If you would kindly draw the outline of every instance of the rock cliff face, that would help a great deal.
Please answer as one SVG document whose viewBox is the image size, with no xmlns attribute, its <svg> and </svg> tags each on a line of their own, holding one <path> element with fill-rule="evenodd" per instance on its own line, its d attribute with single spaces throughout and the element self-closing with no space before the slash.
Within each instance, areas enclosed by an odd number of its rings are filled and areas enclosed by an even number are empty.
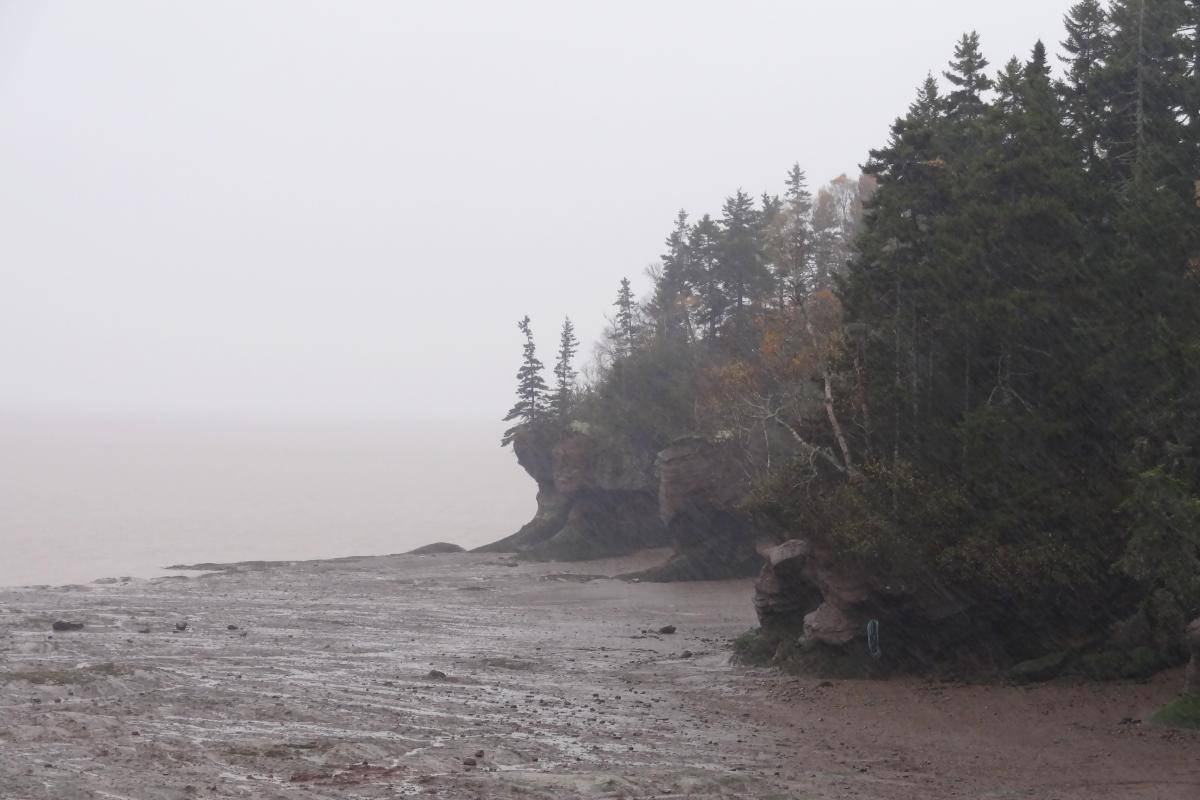
<svg viewBox="0 0 1200 800">
<path fill-rule="evenodd" d="M 735 462 L 716 445 L 699 438 L 682 439 L 651 458 L 604 448 L 590 434 L 576 430 L 556 437 L 545 432 L 527 432 L 513 442 L 518 462 L 538 482 L 536 517 L 511 536 L 480 549 L 485 552 L 515 552 L 537 560 L 583 560 L 633 552 L 638 549 L 671 545 L 674 552 L 668 564 L 628 577 L 650 581 L 703 580 L 755 574 L 762 562 L 754 544 L 760 533 L 735 506 L 747 489 L 733 467 Z"/>
<path fill-rule="evenodd" d="M 537 483 L 537 511 L 534 518 L 513 535 L 479 549 L 484 552 L 515 552 L 536 560 L 583 560 L 623 554 L 644 548 L 665 546 L 668 542 L 667 532 L 658 515 L 653 483 L 648 470 L 622 454 L 605 451 L 585 432 L 571 432 L 558 436 L 536 431 L 520 435 L 512 444 L 519 463 Z"/>
<path fill-rule="evenodd" d="M 667 564 L 634 576 L 640 579 L 658 581 L 703 580 L 754 575 L 763 562 L 754 545 L 763 534 L 748 517 L 737 510 L 737 503 L 745 494 L 747 486 L 736 470 L 736 461 L 718 445 L 698 437 L 689 437 L 675 442 L 658 454 L 655 467 L 658 478 L 658 512 L 669 533 L 675 554 Z"/>
</svg>

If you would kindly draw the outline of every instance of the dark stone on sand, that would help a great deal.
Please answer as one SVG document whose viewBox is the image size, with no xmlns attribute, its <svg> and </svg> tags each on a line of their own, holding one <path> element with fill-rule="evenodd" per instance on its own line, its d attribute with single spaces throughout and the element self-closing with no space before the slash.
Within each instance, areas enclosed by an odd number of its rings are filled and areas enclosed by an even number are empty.
<svg viewBox="0 0 1200 800">
<path fill-rule="evenodd" d="M 1040 658 L 1019 663 L 1009 670 L 1009 675 L 1015 682 L 1024 683 L 1048 681 L 1060 675 L 1068 664 L 1070 659 L 1070 653 L 1066 651 L 1061 651 L 1044 656 Z"/>
<path fill-rule="evenodd" d="M 72 622 L 59 620 L 54 622 L 52 625 L 52 629 L 57 632 L 77 631 L 84 629 L 84 623 Z"/>
<path fill-rule="evenodd" d="M 445 542 L 437 542 L 417 548 L 406 553 L 408 555 L 430 555 L 459 553 L 466 552 L 464 548 L 456 544 Z"/>
<path fill-rule="evenodd" d="M 690 659 L 695 655 L 689 650 L 684 650 L 680 655 L 680 659 Z"/>
<path fill-rule="evenodd" d="M 464 766 L 473 767 L 477 765 L 477 760 L 472 757 L 465 757 L 462 762 Z"/>
<path fill-rule="evenodd" d="M 175 630 L 179 632 L 186 631 L 188 627 L 188 622 L 179 622 L 175 624 Z"/>
<path fill-rule="evenodd" d="M 426 678 L 432 680 L 447 680 L 447 674 L 439 670 L 434 669 L 429 671 L 426 675 Z"/>
<path fill-rule="evenodd" d="M 667 625 L 662 627 L 657 631 L 661 634 L 668 635 L 675 634 L 677 630 L 676 626 L 672 625 Z"/>
</svg>

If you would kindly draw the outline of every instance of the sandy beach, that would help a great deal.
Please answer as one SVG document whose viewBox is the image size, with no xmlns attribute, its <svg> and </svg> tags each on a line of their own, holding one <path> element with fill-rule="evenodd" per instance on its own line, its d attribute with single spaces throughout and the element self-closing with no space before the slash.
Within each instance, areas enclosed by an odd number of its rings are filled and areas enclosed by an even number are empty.
<svg viewBox="0 0 1200 800">
<path fill-rule="evenodd" d="M 1144 684 L 956 685 L 909 678 L 880 682 L 825 681 L 730 665 L 729 640 L 755 624 L 750 581 L 662 585 L 630 584 L 604 577 L 648 565 L 662 552 L 631 559 L 577 564 L 519 564 L 492 555 L 399 556 L 281 564 L 246 564 L 191 577 L 0 590 L 0 797 L 4 800 L 160 800 L 190 798 L 377 798 L 421 795 L 450 798 L 988 798 L 1192 800 L 1200 794 L 1200 732 L 1163 730 L 1144 723 L 1182 684 L 1177 672 Z M 57 620 L 84 623 L 80 631 L 53 632 Z"/>
</svg>

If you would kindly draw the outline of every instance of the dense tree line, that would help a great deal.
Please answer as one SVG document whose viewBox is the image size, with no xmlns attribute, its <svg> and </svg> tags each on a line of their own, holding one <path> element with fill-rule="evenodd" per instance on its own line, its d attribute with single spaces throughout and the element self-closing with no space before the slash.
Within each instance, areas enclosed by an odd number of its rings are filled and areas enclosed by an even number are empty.
<svg viewBox="0 0 1200 800">
<path fill-rule="evenodd" d="M 733 193 L 717 217 L 678 215 L 654 274 L 653 294 L 639 304 L 622 281 L 603 373 L 554 409 L 559 420 L 580 419 L 631 447 L 653 449 L 684 433 L 700 432 L 741 442 L 747 474 L 758 484 L 754 507 L 804 535 L 824 537 L 870 568 L 903 576 L 934 576 L 972 593 L 1015 627 L 1034 623 L 1073 631 L 1110 614 L 1136 619 L 1168 653 L 1184 620 L 1200 612 L 1200 0 L 1081 0 L 1069 10 L 1059 79 L 1042 43 L 992 73 L 977 34 L 963 36 L 941 81 L 930 75 L 884 146 L 871 152 L 860 179 L 839 178 L 813 195 L 798 164 L 788 172 L 781 196 Z M 530 377 L 531 349 L 522 372 L 522 395 L 510 418 L 534 425 L 543 406 Z"/>
</svg>

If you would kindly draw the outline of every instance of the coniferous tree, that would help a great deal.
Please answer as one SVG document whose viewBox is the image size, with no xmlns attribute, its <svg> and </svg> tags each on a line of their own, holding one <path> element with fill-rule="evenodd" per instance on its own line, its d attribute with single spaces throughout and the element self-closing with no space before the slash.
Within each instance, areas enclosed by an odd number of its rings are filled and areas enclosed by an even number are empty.
<svg viewBox="0 0 1200 800">
<path fill-rule="evenodd" d="M 1186 103 L 1189 131 L 1188 136 L 1193 146 L 1196 167 L 1194 171 L 1200 181 L 1200 0 L 1187 0 L 1187 8 L 1185 32 L 1185 52 L 1190 62 L 1190 81 Z M 1196 189 L 1200 194 L 1200 185 Z"/>
<path fill-rule="evenodd" d="M 1141 181 L 1147 186 L 1174 173 L 1178 183 L 1190 177 L 1185 170 L 1191 157 L 1183 130 L 1188 94 L 1189 55 L 1186 39 L 1180 34 L 1187 24 L 1189 13 L 1186 0 L 1114 0 L 1109 15 L 1112 26 L 1105 61 L 1102 96 L 1110 111 L 1101 142 L 1111 169 L 1120 185 L 1126 189 L 1132 181 Z"/>
<path fill-rule="evenodd" d="M 722 242 L 720 228 L 710 215 L 704 214 L 689 233 L 688 251 L 691 255 L 692 284 L 696 287 L 699 303 L 699 321 L 704 327 L 704 336 L 709 342 L 718 339 L 720 329 L 726 318 L 730 304 L 722 278 L 721 265 L 721 252 Z"/>
<path fill-rule="evenodd" d="M 954 87 L 947 99 L 947 113 L 950 119 L 956 121 L 976 120 L 983 115 L 986 105 L 984 94 L 993 87 L 993 83 L 985 71 L 989 63 L 982 53 L 979 34 L 973 31 L 963 35 L 955 49 L 954 58 L 950 64 L 950 69 L 943 74 Z"/>
<path fill-rule="evenodd" d="M 750 308 L 770 291 L 770 275 L 763 262 L 760 239 L 761 217 L 749 195 L 740 189 L 725 201 L 721 223 L 721 242 L 719 268 L 719 277 L 731 305 L 735 349 L 745 348 L 748 341 Z"/>
<path fill-rule="evenodd" d="M 787 304 L 798 305 L 810 291 L 812 251 L 812 197 L 804 170 L 796 162 L 788 172 L 783 205 L 775 217 L 769 240 L 772 251 L 772 263 L 780 308 Z"/>
<path fill-rule="evenodd" d="M 878 188 L 868 208 L 867 225 L 858 240 L 858 250 L 840 289 L 848 323 L 865 330 L 864 369 L 869 378 L 859 416 L 863 417 L 869 407 L 870 425 L 859 419 L 871 441 L 896 464 L 916 442 L 922 375 L 929 385 L 935 370 L 916 368 L 914 353 L 924 353 L 926 363 L 937 363 L 939 379 L 946 384 L 945 363 L 952 356 L 933 350 L 956 343 L 935 325 L 943 317 L 948 300 L 938 293 L 948 288 L 937 273 L 939 262 L 936 224 L 950 205 L 950 181 L 947 175 L 946 106 L 934 77 L 928 76 L 906 116 L 895 121 L 888 146 L 873 151 L 864 171 L 878 179 Z"/>
<path fill-rule="evenodd" d="M 764 227 L 770 226 L 776 219 L 783 209 L 784 203 L 783 199 L 779 196 L 764 192 L 760 199 L 761 209 L 759 217 L 759 223 Z"/>
<path fill-rule="evenodd" d="M 540 423 L 545 415 L 547 408 L 547 386 L 542 376 L 543 364 L 537 357 L 531 326 L 530 318 L 526 315 L 517 325 L 525 339 L 522 362 L 517 374 L 517 401 L 502 421 L 517 423 L 504 432 L 502 446 L 508 446 L 519 433 Z"/>
<path fill-rule="evenodd" d="M 1066 121 L 1071 127 L 1081 152 L 1090 169 L 1097 169 L 1101 163 L 1100 141 L 1106 113 L 1100 85 L 1103 79 L 1104 56 L 1108 49 L 1108 18 L 1100 0 L 1080 0 L 1069 11 L 1065 19 L 1067 38 L 1060 44 L 1067 55 L 1060 58 L 1067 66 L 1065 78 L 1058 88 L 1064 99 Z"/>
<path fill-rule="evenodd" d="M 661 256 L 661 276 L 655 287 L 653 315 L 656 325 L 658 336 L 668 341 L 690 341 L 692 337 L 691 315 L 690 307 L 692 271 L 689 236 L 688 213 L 682 209 L 676 216 L 675 225 L 666 241 L 668 251 Z"/>
<path fill-rule="evenodd" d="M 811 220 L 812 264 L 812 273 L 810 289 L 814 292 L 827 291 L 832 288 L 835 277 L 840 273 L 839 254 L 842 244 L 838 218 L 833 195 L 827 189 L 822 189 L 818 192 Z"/>
<path fill-rule="evenodd" d="M 613 330 L 610 337 L 614 347 L 614 356 L 618 359 L 626 358 L 633 353 L 636 343 L 636 316 L 637 310 L 630 280 L 626 278 L 622 278 L 615 305 L 617 312 L 613 320 Z"/>
<path fill-rule="evenodd" d="M 568 316 L 564 320 L 560 335 L 560 342 L 554 369 L 555 381 L 555 389 L 550 401 L 550 409 L 553 415 L 561 420 L 569 415 L 574 397 L 575 383 L 578 374 L 572 364 L 579 345 L 572 322 Z"/>
</svg>

